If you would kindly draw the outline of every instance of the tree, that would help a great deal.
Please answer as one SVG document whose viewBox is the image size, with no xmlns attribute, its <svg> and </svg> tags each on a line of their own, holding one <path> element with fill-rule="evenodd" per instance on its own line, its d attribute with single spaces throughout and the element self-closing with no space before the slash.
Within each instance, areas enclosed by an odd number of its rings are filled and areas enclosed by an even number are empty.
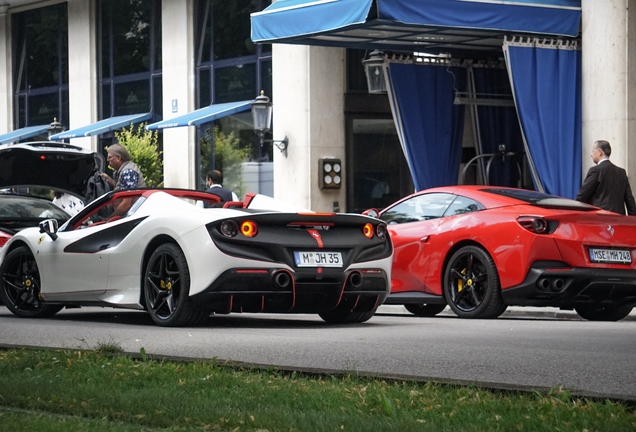
<svg viewBox="0 0 636 432">
<path fill-rule="evenodd" d="M 158 137 L 157 132 L 145 130 L 145 123 L 140 125 L 136 128 L 131 124 L 129 128 L 120 129 L 122 131 L 115 132 L 115 136 L 119 143 L 124 146 L 130 155 L 132 161 L 138 166 L 142 173 L 147 186 L 150 187 L 163 187 L 163 162 L 161 156 L 162 152 L 158 148 Z"/>
</svg>

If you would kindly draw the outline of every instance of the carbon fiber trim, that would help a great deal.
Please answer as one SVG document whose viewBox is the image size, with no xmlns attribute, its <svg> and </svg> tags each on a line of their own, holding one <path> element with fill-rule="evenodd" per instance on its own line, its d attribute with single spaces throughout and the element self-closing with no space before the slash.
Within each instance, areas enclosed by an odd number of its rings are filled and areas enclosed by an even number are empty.
<svg viewBox="0 0 636 432">
<path fill-rule="evenodd" d="M 96 233 L 83 238 L 80 240 L 67 246 L 63 251 L 67 253 L 94 253 L 117 246 L 127 235 L 148 216 L 140 218 L 109 227 Z"/>
</svg>

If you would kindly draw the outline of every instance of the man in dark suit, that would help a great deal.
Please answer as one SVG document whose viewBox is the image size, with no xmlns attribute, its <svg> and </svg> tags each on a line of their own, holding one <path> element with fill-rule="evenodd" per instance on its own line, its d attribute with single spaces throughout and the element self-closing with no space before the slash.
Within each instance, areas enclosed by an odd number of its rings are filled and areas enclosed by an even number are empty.
<svg viewBox="0 0 636 432">
<path fill-rule="evenodd" d="M 584 181 L 577 195 L 576 200 L 596 206 L 606 210 L 624 215 L 627 208 L 627 215 L 636 215 L 636 203 L 630 187 L 629 181 L 625 170 L 616 166 L 609 161 L 609 157 L 611 153 L 611 147 L 608 141 L 599 140 L 594 143 L 592 150 L 591 156 L 596 165 L 590 168 Z"/>
<path fill-rule="evenodd" d="M 238 201 L 238 198 L 235 193 L 223 187 L 222 188 L 223 177 L 222 173 L 217 170 L 213 170 L 208 173 L 206 179 L 206 184 L 208 188 L 205 192 L 218 196 L 221 200 L 219 207 L 224 203 L 230 201 Z"/>
</svg>

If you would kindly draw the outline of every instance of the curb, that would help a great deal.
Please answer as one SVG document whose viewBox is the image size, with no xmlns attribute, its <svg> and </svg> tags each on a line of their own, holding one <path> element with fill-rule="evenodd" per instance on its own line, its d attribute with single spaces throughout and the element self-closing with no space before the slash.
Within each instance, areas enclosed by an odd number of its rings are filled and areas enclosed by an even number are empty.
<svg viewBox="0 0 636 432">
<path fill-rule="evenodd" d="M 573 310 L 562 310 L 558 308 L 550 307 L 532 307 L 510 306 L 499 318 L 518 318 L 541 319 L 553 319 L 568 320 L 587 321 L 582 318 Z M 394 315 L 413 315 L 409 312 L 401 305 L 381 305 L 377 311 L 378 314 Z M 440 317 L 458 317 L 448 307 L 436 316 Z M 636 307 L 630 314 L 620 321 L 636 321 Z"/>
</svg>

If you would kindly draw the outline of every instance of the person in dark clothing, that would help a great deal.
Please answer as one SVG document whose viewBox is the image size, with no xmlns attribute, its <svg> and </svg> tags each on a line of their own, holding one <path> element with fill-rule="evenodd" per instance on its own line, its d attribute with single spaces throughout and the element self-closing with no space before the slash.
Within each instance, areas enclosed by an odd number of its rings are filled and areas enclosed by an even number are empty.
<svg viewBox="0 0 636 432">
<path fill-rule="evenodd" d="M 221 203 L 232 201 L 239 201 L 237 195 L 233 192 L 227 189 L 222 186 L 223 181 L 223 177 L 222 173 L 218 170 L 213 170 L 207 173 L 206 180 L 206 185 L 208 188 L 206 192 L 217 196 L 221 199 Z"/>
<path fill-rule="evenodd" d="M 577 195 L 576 200 L 590 204 L 615 213 L 623 214 L 636 215 L 636 202 L 632 193 L 627 175 L 625 170 L 616 166 L 609 161 L 609 157 L 611 153 L 611 147 L 608 141 L 599 140 L 594 143 L 592 150 L 591 156 L 596 165 L 590 168 L 582 185 Z"/>
</svg>

